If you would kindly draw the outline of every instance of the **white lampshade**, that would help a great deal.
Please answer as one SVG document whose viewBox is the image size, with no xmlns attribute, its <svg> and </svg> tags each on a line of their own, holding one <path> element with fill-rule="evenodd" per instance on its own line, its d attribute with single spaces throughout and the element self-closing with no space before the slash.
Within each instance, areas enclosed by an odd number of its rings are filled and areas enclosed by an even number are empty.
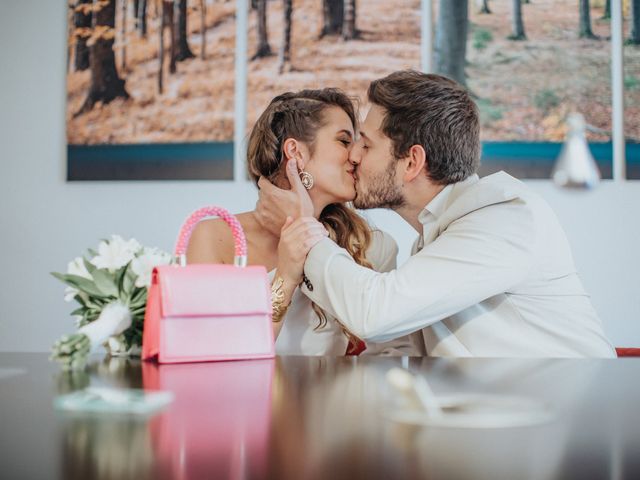
<svg viewBox="0 0 640 480">
<path fill-rule="evenodd" d="M 555 165 L 552 174 L 552 178 L 556 185 L 567 188 L 589 189 L 593 188 L 599 183 L 601 176 L 596 163 L 589 149 L 585 134 L 585 121 L 583 116 L 578 113 L 572 113 L 567 120 L 569 127 L 569 131 Z"/>
</svg>

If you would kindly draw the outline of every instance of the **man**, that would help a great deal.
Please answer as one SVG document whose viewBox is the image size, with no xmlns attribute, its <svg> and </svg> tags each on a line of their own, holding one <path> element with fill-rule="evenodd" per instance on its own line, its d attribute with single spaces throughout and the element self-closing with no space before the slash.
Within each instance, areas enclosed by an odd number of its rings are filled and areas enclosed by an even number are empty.
<svg viewBox="0 0 640 480">
<path fill-rule="evenodd" d="M 480 155 L 478 109 L 464 88 L 444 77 L 403 70 L 371 83 L 367 93 L 371 106 L 349 158 L 356 168 L 356 207 L 362 209 L 383 207 L 393 209 L 420 234 L 409 260 L 396 270 L 382 274 L 357 265 L 343 249 L 326 237 L 310 249 L 304 265 L 305 280 L 302 291 L 317 304 L 340 320 L 349 331 L 366 341 L 385 341 L 422 329 L 426 353 L 431 356 L 556 357 L 614 357 L 614 351 L 604 335 L 600 321 L 578 277 L 566 236 L 550 207 L 522 183 L 503 172 L 480 179 L 476 176 Z M 259 210 L 274 219 L 273 210 L 287 210 L 281 199 L 291 199 L 294 206 L 306 205 L 306 194 L 293 170 L 287 172 L 294 187 L 291 192 L 280 191 L 262 179 Z M 278 223 L 283 224 L 284 213 L 280 213 Z"/>
</svg>

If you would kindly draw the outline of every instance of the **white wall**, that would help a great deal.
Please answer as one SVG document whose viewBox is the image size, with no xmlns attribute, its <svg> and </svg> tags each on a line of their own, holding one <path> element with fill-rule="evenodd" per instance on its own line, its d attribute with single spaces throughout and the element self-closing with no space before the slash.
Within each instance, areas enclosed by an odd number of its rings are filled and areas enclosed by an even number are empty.
<svg viewBox="0 0 640 480">
<path fill-rule="evenodd" d="M 226 182 L 103 182 L 65 183 L 65 0 L 3 0 L 0 18 L 0 225 L 0 280 L 0 351 L 45 351 L 60 334 L 74 330 L 69 314 L 71 307 L 62 300 L 63 286 L 47 273 L 64 270 L 68 261 L 111 233 L 134 236 L 143 243 L 171 250 L 181 220 L 194 208 L 207 204 L 223 205 L 234 211 L 252 209 L 255 197 L 254 187 Z M 528 182 L 552 204 L 564 225 L 574 248 L 576 260 L 584 281 L 603 320 L 606 331 L 616 345 L 640 345 L 640 218 L 635 212 L 640 200 L 640 182 L 629 182 L 622 185 L 604 184 L 596 192 L 585 194 L 559 191 L 546 181 Z M 415 235 L 400 219 L 390 212 L 374 211 L 369 214 L 378 226 L 392 232 L 401 246 L 400 258 L 405 260 Z"/>
</svg>

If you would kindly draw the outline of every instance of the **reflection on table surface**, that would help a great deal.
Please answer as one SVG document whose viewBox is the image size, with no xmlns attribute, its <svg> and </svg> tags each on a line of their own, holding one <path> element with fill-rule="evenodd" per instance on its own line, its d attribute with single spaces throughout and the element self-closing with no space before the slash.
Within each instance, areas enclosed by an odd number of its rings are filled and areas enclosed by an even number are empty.
<svg viewBox="0 0 640 480">
<path fill-rule="evenodd" d="M 4 419 L 0 445 L 3 478 L 80 478 L 84 479 L 147 478 L 268 478 L 301 479 L 412 478 L 531 479 L 572 478 L 640 478 L 640 421 L 636 412 L 640 397 L 640 360 L 549 360 L 477 359 L 281 357 L 273 360 L 163 365 L 122 358 L 95 359 L 84 372 L 63 372 L 43 354 L 0 354 L 0 368 L 15 373 L 0 378 L 0 418 Z M 386 373 L 397 366 L 426 377 L 437 395 L 466 392 L 524 396 L 545 403 L 554 414 L 550 422 L 527 427 L 496 429 L 439 428 L 401 424 L 392 420 L 390 412 L 403 407 L 396 391 L 387 384 Z M 54 397 L 89 386 L 173 391 L 175 399 L 167 409 L 149 418 L 67 414 L 53 410 Z"/>
</svg>

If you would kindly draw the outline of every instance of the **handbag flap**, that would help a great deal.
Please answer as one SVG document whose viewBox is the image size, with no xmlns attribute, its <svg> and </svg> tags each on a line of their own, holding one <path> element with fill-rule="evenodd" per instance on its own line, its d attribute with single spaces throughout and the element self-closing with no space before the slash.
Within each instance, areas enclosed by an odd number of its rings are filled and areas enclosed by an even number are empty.
<svg viewBox="0 0 640 480">
<path fill-rule="evenodd" d="M 194 316 L 223 315 L 227 316 L 240 315 L 271 314 L 270 286 L 266 270 L 263 266 L 252 266 L 241 268 L 232 265 L 216 264 L 194 264 L 181 267 L 173 265 L 155 267 L 152 282 L 158 282 L 160 288 L 162 313 L 164 317 L 181 316 Z"/>
</svg>

